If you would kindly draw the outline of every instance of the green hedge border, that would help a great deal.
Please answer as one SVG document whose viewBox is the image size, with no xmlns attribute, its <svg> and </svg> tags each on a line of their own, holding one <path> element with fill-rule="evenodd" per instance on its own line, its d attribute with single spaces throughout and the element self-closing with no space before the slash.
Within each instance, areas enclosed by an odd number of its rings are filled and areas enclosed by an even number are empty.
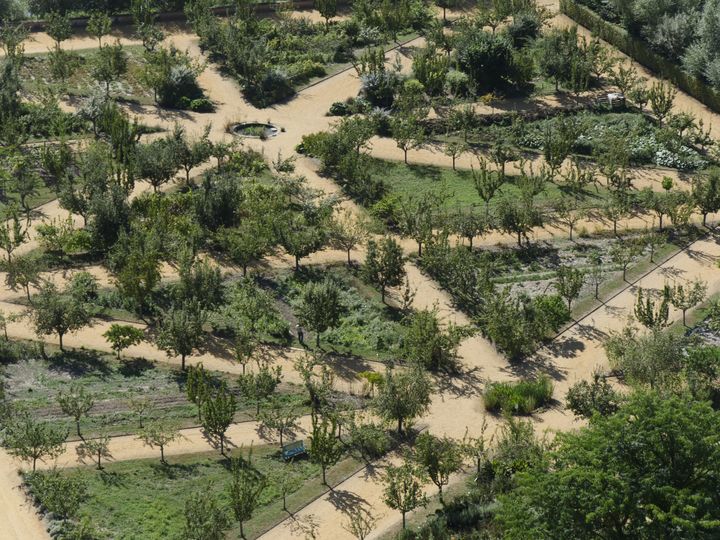
<svg viewBox="0 0 720 540">
<path fill-rule="evenodd" d="M 611 44 L 630 57 L 650 70 L 669 80 L 685 92 L 716 112 L 720 112 L 720 94 L 703 82 L 685 72 L 679 67 L 651 50 L 647 44 L 631 36 L 622 28 L 606 21 L 590 9 L 571 0 L 560 0 L 560 11 L 605 41 Z"/>
</svg>

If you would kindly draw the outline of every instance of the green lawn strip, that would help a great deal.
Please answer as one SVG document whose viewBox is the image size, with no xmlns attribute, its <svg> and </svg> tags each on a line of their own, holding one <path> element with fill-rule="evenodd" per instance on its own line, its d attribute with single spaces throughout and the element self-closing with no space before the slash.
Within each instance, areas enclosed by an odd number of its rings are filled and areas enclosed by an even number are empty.
<svg viewBox="0 0 720 540">
<path fill-rule="evenodd" d="M 32 359 L 9 364 L 4 369 L 8 397 L 15 403 L 28 409 L 37 417 L 67 428 L 70 441 L 77 438 L 73 421 L 62 412 L 56 401 L 58 393 L 73 383 L 80 384 L 96 397 L 94 406 L 89 415 L 81 420 L 81 431 L 85 437 L 132 435 L 140 430 L 139 418 L 130 407 L 131 398 L 147 398 L 151 405 L 144 414 L 144 422 L 161 419 L 171 421 L 181 428 L 197 427 L 198 423 L 196 406 L 187 400 L 184 388 L 184 374 L 170 366 L 141 359 L 118 361 L 108 355 L 94 354 L 88 351 L 67 351 L 63 354 L 51 354 L 48 360 Z M 306 404 L 304 391 L 300 386 L 290 383 L 281 383 L 277 395 L 285 404 L 293 404 L 300 415 L 310 411 Z M 239 396 L 234 422 L 254 421 L 256 404 Z M 226 380 L 231 388 L 236 386 L 233 374 L 213 373 L 217 380 Z"/>
<path fill-rule="evenodd" d="M 89 48 L 66 52 L 78 59 L 78 67 L 65 83 L 55 81 L 52 77 L 47 53 L 27 54 L 27 61 L 23 67 L 22 74 L 23 86 L 26 92 L 35 93 L 47 83 L 52 88 L 72 96 L 84 97 L 90 95 L 94 89 L 99 88 L 104 89 L 104 84 L 94 80 L 92 76 L 92 64 L 93 58 L 97 53 L 98 48 Z M 111 88 L 111 94 L 117 99 L 144 105 L 151 105 L 155 104 L 153 93 L 141 80 L 144 62 L 143 55 L 144 48 L 139 45 L 127 45 L 122 47 L 128 58 L 128 69 L 119 82 L 113 84 Z M 106 37 L 105 43 L 112 43 Z"/>
<path fill-rule="evenodd" d="M 384 180 L 391 192 L 405 199 L 412 197 L 421 198 L 428 196 L 446 196 L 445 206 L 447 210 L 459 207 L 464 209 L 475 208 L 479 211 L 484 211 L 485 203 L 479 196 L 475 188 L 471 170 L 459 170 L 453 172 L 452 168 L 427 165 L 405 164 L 399 161 L 373 159 L 371 173 Z M 536 204 L 542 209 L 551 209 L 564 195 L 563 190 L 555 184 L 547 182 L 543 191 L 535 199 Z M 602 186 L 586 189 L 581 206 L 589 209 L 601 207 L 603 203 L 609 196 L 610 192 Z M 516 177 L 508 176 L 508 182 L 502 186 L 489 205 L 491 213 L 503 196 L 514 198 L 520 195 L 520 189 L 515 185 Z"/>
<path fill-rule="evenodd" d="M 109 537 L 119 539 L 161 540 L 178 537 L 184 525 L 184 502 L 194 490 L 210 491 L 226 506 L 229 502 L 227 487 L 230 481 L 229 460 L 214 452 L 168 457 L 169 465 L 161 465 L 158 458 L 108 463 L 102 473 L 90 467 L 68 470 L 66 474 L 81 476 L 88 483 L 89 499 L 81 506 L 80 515 L 89 517 L 94 524 Z M 245 531 L 249 538 L 254 538 L 289 516 L 282 508 L 281 486 L 284 480 L 288 483 L 287 507 L 294 513 L 329 489 L 321 484 L 319 467 L 303 458 L 287 464 L 281 460 L 276 444 L 252 448 L 253 465 L 267 477 L 267 486 L 260 498 L 260 507 L 251 521 L 246 524 Z M 333 486 L 363 467 L 361 463 L 350 457 L 346 457 L 328 471 L 328 483 Z M 228 538 L 239 538 L 239 529 L 233 519 L 233 527 L 228 534 Z M 248 448 L 234 451 L 238 455 L 248 456 Z M 232 513 L 228 507 L 228 517 L 232 519 Z"/>
</svg>

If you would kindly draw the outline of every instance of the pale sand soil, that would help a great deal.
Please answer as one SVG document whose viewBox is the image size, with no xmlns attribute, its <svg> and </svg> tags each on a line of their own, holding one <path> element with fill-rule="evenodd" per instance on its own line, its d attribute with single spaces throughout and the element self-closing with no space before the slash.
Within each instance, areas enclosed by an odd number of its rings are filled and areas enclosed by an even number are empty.
<svg viewBox="0 0 720 540">
<path fill-rule="evenodd" d="M 212 139 L 229 139 L 223 127 L 227 120 L 269 120 L 285 128 L 287 132 L 264 144 L 266 155 L 273 158 L 280 149 L 286 157 L 291 155 L 302 134 L 326 129 L 333 121 L 323 115 L 331 103 L 355 94 L 360 86 L 353 72 L 347 72 L 308 89 L 291 102 L 259 112 L 243 102 L 235 83 L 222 77 L 211 67 L 202 76 L 201 83 L 219 105 L 217 112 L 211 115 L 183 115 L 181 123 L 194 133 L 199 133 L 206 122 L 213 121 Z M 434 433 L 461 437 L 467 428 L 473 433 L 478 433 L 482 415 L 480 395 L 485 380 L 509 380 L 521 375 L 484 339 L 475 336 L 462 344 L 460 353 L 465 370 L 465 375 L 449 381 L 440 380 L 430 413 L 422 422 Z M 634 289 L 627 289 L 605 307 L 591 314 L 558 339 L 560 350 L 547 349 L 541 356 L 541 362 L 524 364 L 526 370 L 547 371 L 557 379 L 555 397 L 560 400 L 571 383 L 589 376 L 595 367 L 606 363 L 599 339 L 605 332 L 625 326 L 629 307 L 634 303 Z M 16 464 L 0 451 L 0 465 L 3 497 L 0 518 L 16 528 L 7 538 L 47 538 L 33 508 L 25 504 L 23 494 L 17 490 L 18 478 L 12 470 Z M 702 240 L 642 280 L 643 287 L 660 287 L 671 274 L 687 279 L 700 276 L 708 280 L 720 249 L 714 240 Z M 399 515 L 385 508 L 382 502 L 382 486 L 378 476 L 371 477 L 364 470 L 338 487 L 359 497 L 380 517 L 375 536 L 398 523 Z M 461 323 L 467 319 L 453 307 L 447 294 L 412 265 L 408 265 L 411 287 L 417 289 L 416 303 L 420 308 L 437 304 L 442 314 Z M 344 518 L 333 503 L 334 496 L 330 494 L 322 497 L 298 514 L 299 519 L 313 514 L 319 525 L 318 538 L 350 538 L 343 526 Z M 571 429 L 579 425 L 559 406 L 536 417 L 539 427 L 557 430 Z M 306 175 L 311 185 L 332 193 L 339 193 L 333 182 L 316 174 L 314 161 L 303 158 L 298 161 L 298 172 Z M 100 336 L 104 330 L 100 324 L 87 332 L 68 337 L 68 344 L 103 349 L 106 345 Z M 717 118 L 694 100 L 679 94 L 675 107 L 702 115 L 706 121 Z M 287 522 L 267 533 L 266 538 L 296 538 Z M 194 38 L 181 35 L 170 38 L 179 46 L 198 54 Z M 215 358 L 202 358 L 208 367 L 228 370 L 228 362 Z M 14 335 L 31 334 L 26 324 L 14 324 L 9 326 Z M 157 350 L 150 354 L 144 349 L 127 351 L 132 355 L 164 355 Z M 158 117 L 154 108 L 148 108 L 146 120 L 156 123 Z M 709 279 L 709 294 L 720 290 L 720 282 Z M 243 437 L 255 437 L 251 432 L 234 436 L 234 444 L 241 444 Z M 172 126 L 177 115 L 162 115 L 166 126 Z M 15 305 L 3 303 L 0 307 L 9 311 L 20 309 Z M 140 451 L 141 442 L 128 442 L 134 451 Z M 259 141 L 247 144 L 261 146 Z M 80 41 L 74 45 L 81 49 Z"/>
<path fill-rule="evenodd" d="M 185 454 L 206 452 L 217 449 L 219 453 L 219 444 L 209 439 L 201 428 L 180 429 L 180 438 L 166 446 L 164 453 L 166 458 Z M 231 425 L 228 430 L 225 444 L 226 451 L 230 453 L 241 446 L 277 443 L 277 439 L 271 435 L 263 433 L 258 422 L 250 421 Z M 110 439 L 109 448 L 112 457 L 108 462 L 160 457 L 160 451 L 158 447 L 153 448 L 143 444 L 136 436 L 119 436 Z M 67 443 L 65 452 L 55 460 L 51 460 L 38 464 L 38 468 L 63 467 L 74 467 L 84 463 L 78 459 L 77 450 L 82 441 Z M 298 438 L 306 438 L 311 426 L 310 415 L 305 415 L 298 420 L 298 429 L 294 432 Z M 92 461 L 86 459 L 84 464 L 93 465 Z M 293 440 L 288 435 L 286 440 Z"/>
</svg>

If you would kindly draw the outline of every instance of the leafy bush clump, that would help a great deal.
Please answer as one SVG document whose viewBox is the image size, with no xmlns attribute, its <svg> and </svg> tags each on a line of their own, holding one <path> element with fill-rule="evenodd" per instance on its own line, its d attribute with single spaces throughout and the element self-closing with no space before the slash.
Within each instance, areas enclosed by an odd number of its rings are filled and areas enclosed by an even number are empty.
<svg viewBox="0 0 720 540">
<path fill-rule="evenodd" d="M 512 414 L 527 415 L 551 402 L 553 391 L 553 384 L 547 376 L 542 376 L 533 381 L 529 380 L 512 383 L 490 383 L 485 390 L 483 398 L 486 410 L 496 413 L 503 412 Z"/>
</svg>

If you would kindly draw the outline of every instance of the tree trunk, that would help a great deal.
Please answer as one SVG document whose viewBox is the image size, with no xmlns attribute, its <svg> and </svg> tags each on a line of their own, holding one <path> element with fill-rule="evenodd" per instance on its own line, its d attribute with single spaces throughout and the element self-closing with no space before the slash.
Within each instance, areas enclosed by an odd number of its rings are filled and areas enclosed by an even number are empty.
<svg viewBox="0 0 720 540">
<path fill-rule="evenodd" d="M 702 224 L 704 228 L 706 225 L 707 215 L 709 215 L 705 212 L 704 214 L 703 212 L 703 219 Z"/>
<path fill-rule="evenodd" d="M 239 523 L 240 533 L 240 537 L 243 539 L 245 539 L 245 536 L 243 528 L 243 523 L 241 520 Z"/>
<path fill-rule="evenodd" d="M 406 512 L 404 511 L 401 512 L 402 516 L 402 527 L 404 531 L 406 528 Z"/>
<path fill-rule="evenodd" d="M 80 420 L 76 420 L 76 431 L 79 438 L 84 440 L 81 434 L 80 427 Z"/>
<path fill-rule="evenodd" d="M 63 344 L 63 333 L 58 332 L 59 340 L 59 347 L 61 351 L 64 351 Z"/>
<path fill-rule="evenodd" d="M 220 452 L 224 457 L 224 434 L 221 434 L 219 438 L 220 438 Z"/>
<path fill-rule="evenodd" d="M 320 335 L 321 335 L 319 331 L 317 332 L 316 333 L 316 345 L 319 349 L 320 347 Z"/>
<path fill-rule="evenodd" d="M 407 166 L 408 162 L 408 150 L 406 149 L 404 149 L 404 162 Z"/>
<path fill-rule="evenodd" d="M 326 480 L 326 466 L 324 465 L 321 467 L 322 471 L 322 484 L 329 487 Z"/>
<path fill-rule="evenodd" d="M 572 241 L 573 239 L 573 227 L 572 223 L 569 227 L 569 240 Z"/>
<path fill-rule="evenodd" d="M 402 433 L 402 426 L 403 420 L 402 418 L 398 418 L 398 435 L 401 435 Z"/>
<path fill-rule="evenodd" d="M 385 303 L 385 299 L 386 295 L 385 287 L 383 285 L 381 288 L 381 299 L 383 303 Z"/>
<path fill-rule="evenodd" d="M 32 464 L 32 471 L 35 472 L 36 470 L 36 465 L 37 457 L 33 457 Z"/>
<path fill-rule="evenodd" d="M 187 355 L 183 354 L 181 356 L 181 370 L 184 371 L 186 370 L 186 356 Z"/>
<path fill-rule="evenodd" d="M 348 266 L 351 266 L 352 262 L 351 261 L 351 249 L 348 249 L 347 252 L 347 262 Z"/>
<path fill-rule="evenodd" d="M 453 171 L 456 171 L 456 157 L 454 154 L 452 157 L 452 167 Z"/>
<path fill-rule="evenodd" d="M 161 463 L 167 463 L 165 462 L 164 453 L 164 445 L 162 445 L 160 446 L 161 456 Z"/>
<path fill-rule="evenodd" d="M 517 242 L 519 247 L 522 247 L 522 240 L 521 233 L 519 230 L 517 233 Z"/>
<path fill-rule="evenodd" d="M 421 241 L 417 241 L 418 245 L 418 256 L 421 257 L 422 257 L 422 243 Z"/>
<path fill-rule="evenodd" d="M 299 256 L 295 256 L 295 270 L 298 271 L 300 269 Z"/>
<path fill-rule="evenodd" d="M 659 231 L 662 232 L 663 228 L 663 217 L 662 213 L 659 217 Z"/>
<path fill-rule="evenodd" d="M 684 309 L 683 308 L 682 313 L 683 326 L 687 326 L 686 321 L 686 309 Z"/>
<path fill-rule="evenodd" d="M 283 437 L 284 429 L 280 429 L 279 432 L 279 443 L 282 451 L 283 443 Z"/>
</svg>

